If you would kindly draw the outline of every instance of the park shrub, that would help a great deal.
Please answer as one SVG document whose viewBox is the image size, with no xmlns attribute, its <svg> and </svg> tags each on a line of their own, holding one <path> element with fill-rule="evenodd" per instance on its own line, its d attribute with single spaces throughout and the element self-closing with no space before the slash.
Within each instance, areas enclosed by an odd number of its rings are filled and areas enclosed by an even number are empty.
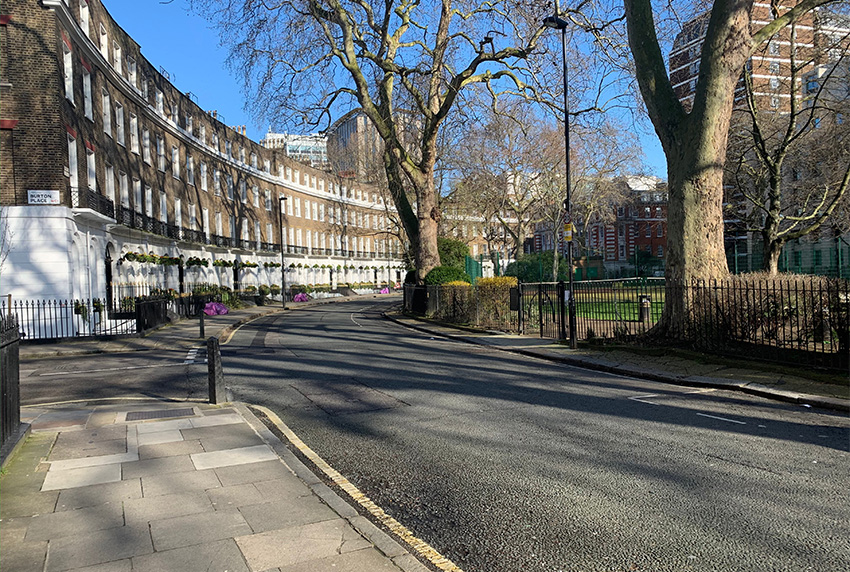
<svg viewBox="0 0 850 572">
<path fill-rule="evenodd" d="M 469 256 L 469 246 L 463 241 L 445 237 L 438 237 L 438 251 L 442 266 L 449 266 L 464 269 L 466 256 Z"/>
<path fill-rule="evenodd" d="M 476 281 L 478 305 L 478 320 L 481 326 L 499 329 L 509 329 L 512 315 L 510 308 L 510 289 L 517 286 L 518 280 L 513 276 L 500 276 L 502 277 L 481 278 Z"/>
<path fill-rule="evenodd" d="M 466 272 L 460 268 L 448 266 L 439 266 L 431 270 L 425 278 L 424 281 L 426 285 L 439 285 L 454 281 L 461 281 L 469 283 L 473 282 Z"/>
<path fill-rule="evenodd" d="M 719 281 L 695 282 L 691 285 L 689 321 L 690 332 L 698 341 L 722 345 L 749 343 L 761 345 L 787 345 L 808 350 L 810 345 L 834 351 L 847 351 L 850 346 L 850 303 L 847 280 L 830 277 L 787 274 L 772 276 L 764 272 L 731 276 Z"/>
</svg>

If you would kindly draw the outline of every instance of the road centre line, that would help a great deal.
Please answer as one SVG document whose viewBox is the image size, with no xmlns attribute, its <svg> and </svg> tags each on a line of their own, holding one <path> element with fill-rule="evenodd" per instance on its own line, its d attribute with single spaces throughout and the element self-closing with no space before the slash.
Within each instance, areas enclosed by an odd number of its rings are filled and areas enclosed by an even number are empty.
<svg viewBox="0 0 850 572">
<path fill-rule="evenodd" d="M 647 394 L 645 395 L 633 396 L 628 398 L 628 399 L 636 401 L 647 404 L 655 405 L 656 406 L 661 405 L 650 401 L 643 401 L 643 399 L 660 396 L 660 394 Z"/>
<path fill-rule="evenodd" d="M 696 415 L 723 421 L 737 424 L 746 425 L 746 422 L 739 421 L 726 418 L 707 414 L 701 413 L 696 413 Z"/>
</svg>

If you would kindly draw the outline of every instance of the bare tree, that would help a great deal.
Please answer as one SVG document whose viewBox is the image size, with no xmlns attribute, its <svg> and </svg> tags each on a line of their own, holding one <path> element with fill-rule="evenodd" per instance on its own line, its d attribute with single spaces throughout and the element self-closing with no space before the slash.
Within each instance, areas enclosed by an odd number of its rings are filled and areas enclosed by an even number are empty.
<svg viewBox="0 0 850 572">
<path fill-rule="evenodd" d="M 8 218 L 8 208 L 4 208 L 0 207 L 0 273 L 2 273 L 3 268 L 12 248 L 14 244 L 14 234 L 11 229 Z"/>
<path fill-rule="evenodd" d="M 774 86 L 754 77 L 750 66 L 745 70 L 746 106 L 734 112 L 727 164 L 727 176 L 730 181 L 734 217 L 743 222 L 747 231 L 759 233 L 763 246 L 763 268 L 773 275 L 777 274 L 779 258 L 785 243 L 816 232 L 837 214 L 845 214 L 847 189 L 850 181 L 850 126 L 843 119 L 850 110 L 846 94 L 848 37 L 844 35 L 827 44 L 798 50 L 797 32 L 792 25 L 790 70 L 782 82 L 773 76 Z M 787 107 L 778 105 L 780 95 L 789 102 Z M 757 94 L 772 93 L 772 98 Z"/>
<path fill-rule="evenodd" d="M 543 7 L 503 0 L 474 3 L 389 1 L 283 0 L 278 2 L 222 0 L 195 0 L 194 5 L 202 9 L 219 27 L 223 41 L 231 48 L 231 61 L 242 71 L 258 115 L 275 116 L 294 114 L 310 123 L 326 119 L 334 107 L 353 101 L 373 123 L 385 145 L 383 159 L 389 189 L 406 232 L 416 249 L 417 268 L 420 278 L 439 263 L 436 238 L 439 219 L 438 191 L 434 178 L 440 130 L 464 90 L 473 85 L 484 85 L 494 97 L 505 92 L 537 98 L 541 95 L 534 87 L 541 77 L 539 66 L 528 66 L 529 58 L 541 47 Z M 422 135 L 416 155 L 403 145 L 403 132 L 411 122 Z M 415 203 L 411 203 L 403 189 L 408 182 L 414 191 Z M 409 106 L 404 114 L 399 114 L 399 102 Z"/>
<path fill-rule="evenodd" d="M 715 0 L 707 13 L 708 22 L 700 58 L 699 76 L 691 110 L 686 110 L 675 93 L 667 72 L 659 41 L 651 0 L 624 0 L 629 42 L 634 61 L 636 77 L 649 115 L 667 157 L 669 194 L 668 221 L 667 277 L 672 281 L 689 281 L 695 278 L 719 278 L 729 274 L 724 251 L 723 197 L 723 176 L 729 129 L 737 84 L 747 61 L 758 47 L 816 7 L 828 4 L 831 0 L 801 0 L 789 8 L 772 2 L 773 19 L 763 24 L 750 21 L 754 0 Z M 661 333 L 676 326 L 671 316 L 683 314 L 689 307 L 686 289 L 671 288 L 667 295 L 664 314 L 657 331 Z"/>
</svg>

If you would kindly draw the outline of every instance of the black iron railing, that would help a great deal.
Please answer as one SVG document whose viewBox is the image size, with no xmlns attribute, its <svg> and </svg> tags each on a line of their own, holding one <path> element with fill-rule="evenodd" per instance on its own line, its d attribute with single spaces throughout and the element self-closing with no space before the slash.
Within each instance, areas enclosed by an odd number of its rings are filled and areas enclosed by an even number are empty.
<svg viewBox="0 0 850 572">
<path fill-rule="evenodd" d="M 576 337 L 580 340 L 615 339 L 628 342 L 657 327 L 667 340 L 703 351 L 780 362 L 811 365 L 845 371 L 850 367 L 850 280 L 819 277 L 780 277 L 760 280 L 744 276 L 721 281 L 673 283 L 660 279 L 640 279 L 583 281 L 575 283 Z M 512 293 L 497 291 L 484 294 L 472 286 L 405 286 L 404 309 L 448 322 L 468 324 L 549 338 L 562 339 L 570 337 L 566 320 L 568 292 L 564 283 L 524 283 L 514 288 Z M 664 314 L 664 308 L 672 301 L 677 309 Z"/>
<path fill-rule="evenodd" d="M 19 345 L 19 334 L 17 321 L 14 316 L 9 316 L 4 312 L 0 317 L 0 388 L 2 395 L 0 399 L 0 409 L 2 413 L 2 419 L 0 423 L 0 445 L 5 446 L 8 439 L 13 438 L 18 434 L 20 424 Z"/>
<path fill-rule="evenodd" d="M 4 300 L 0 305 L 0 312 L 4 315 L 13 315 L 17 321 L 21 338 L 25 341 L 44 339 L 56 339 L 127 334 L 135 332 L 135 323 L 126 316 L 116 317 L 121 312 L 117 305 L 128 304 L 127 300 L 116 300 L 116 308 L 108 308 L 104 299 L 79 299 L 77 300 L 13 300 L 10 308 Z"/>
<path fill-rule="evenodd" d="M 87 208 L 112 218 L 115 216 L 115 210 L 114 203 L 106 197 L 90 189 L 73 187 L 71 190 L 71 196 L 72 208 Z"/>
</svg>

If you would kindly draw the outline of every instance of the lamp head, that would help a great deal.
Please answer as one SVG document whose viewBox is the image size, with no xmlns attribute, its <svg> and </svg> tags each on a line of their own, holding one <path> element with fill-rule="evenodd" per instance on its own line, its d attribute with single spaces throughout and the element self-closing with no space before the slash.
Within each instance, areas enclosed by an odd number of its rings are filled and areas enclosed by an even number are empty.
<svg viewBox="0 0 850 572">
<path fill-rule="evenodd" d="M 568 23 L 556 15 L 548 16 L 543 20 L 543 26 L 554 29 L 562 30 L 566 29 Z"/>
</svg>

